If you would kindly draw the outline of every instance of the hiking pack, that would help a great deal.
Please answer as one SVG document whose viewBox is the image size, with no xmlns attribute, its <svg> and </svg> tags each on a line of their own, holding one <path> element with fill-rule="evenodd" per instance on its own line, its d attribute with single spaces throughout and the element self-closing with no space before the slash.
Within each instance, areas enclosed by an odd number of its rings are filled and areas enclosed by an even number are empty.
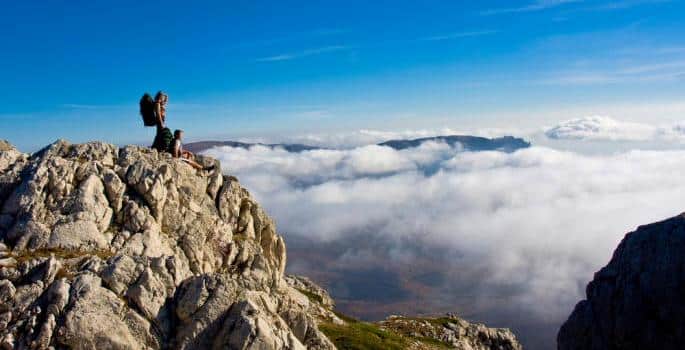
<svg viewBox="0 0 685 350">
<path fill-rule="evenodd" d="M 142 97 L 140 101 L 140 113 L 144 122 L 144 126 L 149 127 L 155 126 L 157 122 L 157 119 L 155 115 L 155 103 L 152 97 L 149 93 L 145 93 Z"/>
<path fill-rule="evenodd" d="M 149 93 L 145 93 L 140 100 L 140 113 L 143 120 L 144 126 L 148 127 L 157 126 L 158 120 L 155 109 L 155 101 Z M 162 128 L 158 128 L 152 147 L 160 152 L 170 152 L 174 138 L 170 128 L 164 127 Z"/>
<path fill-rule="evenodd" d="M 165 127 L 159 130 L 154 140 L 152 147 L 160 152 L 167 152 L 171 153 L 173 144 L 174 138 L 173 134 L 169 128 Z"/>
</svg>

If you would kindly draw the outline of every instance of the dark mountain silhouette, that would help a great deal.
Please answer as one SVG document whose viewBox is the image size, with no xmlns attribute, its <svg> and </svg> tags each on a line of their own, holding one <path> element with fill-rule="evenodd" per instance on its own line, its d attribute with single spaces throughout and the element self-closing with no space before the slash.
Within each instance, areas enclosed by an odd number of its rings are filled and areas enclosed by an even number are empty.
<svg viewBox="0 0 685 350">
<path fill-rule="evenodd" d="M 566 322 L 562 325 L 557 338 L 559 350 L 602 349 L 625 350 L 652 349 L 683 349 L 685 342 L 685 261 L 685 213 L 670 219 L 640 227 L 635 231 L 627 234 L 615 251 L 609 263 L 596 273 L 586 289 L 586 300 L 579 302 Z"/>
<path fill-rule="evenodd" d="M 506 136 L 497 138 L 489 138 L 465 135 L 453 135 L 449 136 L 442 136 L 430 137 L 407 140 L 391 140 L 378 144 L 384 146 L 388 146 L 398 150 L 417 147 L 426 142 L 444 142 L 452 146 L 459 144 L 467 151 L 485 151 L 492 150 L 508 152 L 512 152 L 524 148 L 530 147 L 532 145 L 523 139 L 510 136 Z"/>
</svg>

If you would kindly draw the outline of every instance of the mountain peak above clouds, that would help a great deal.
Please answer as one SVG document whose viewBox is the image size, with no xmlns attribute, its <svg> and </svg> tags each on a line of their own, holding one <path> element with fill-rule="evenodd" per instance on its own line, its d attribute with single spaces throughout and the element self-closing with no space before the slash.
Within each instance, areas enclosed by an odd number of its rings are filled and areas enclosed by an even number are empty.
<svg viewBox="0 0 685 350">
<path fill-rule="evenodd" d="M 530 143 L 522 139 L 511 136 L 507 136 L 495 138 L 488 138 L 476 136 L 462 135 L 453 135 L 449 136 L 442 136 L 428 137 L 416 139 L 404 140 L 392 140 L 380 143 L 381 146 L 388 146 L 394 149 L 399 150 L 409 148 L 417 147 L 426 142 L 441 142 L 446 143 L 453 147 L 457 146 L 462 147 L 466 151 L 497 151 L 512 152 L 524 148 L 530 147 Z"/>
<path fill-rule="evenodd" d="M 284 238 L 277 233 L 275 223 L 235 177 L 222 175 L 217 160 L 199 155 L 197 159 L 202 165 L 215 165 L 215 171 L 198 171 L 164 153 L 136 146 L 123 147 L 97 142 L 78 144 L 59 141 L 32 155 L 21 153 L 8 143 L 0 141 L 0 346 L 4 348 L 103 348 L 174 349 L 235 348 L 246 349 L 310 349 L 361 348 L 371 340 L 376 348 L 400 348 L 433 349 L 452 347 L 459 349 L 521 349 L 511 331 L 472 324 L 450 315 L 449 319 L 411 319 L 421 325 L 428 322 L 432 327 L 409 333 L 394 320 L 378 323 L 361 322 L 333 312 L 334 304 L 328 293 L 306 278 L 284 275 L 286 250 Z"/>
</svg>

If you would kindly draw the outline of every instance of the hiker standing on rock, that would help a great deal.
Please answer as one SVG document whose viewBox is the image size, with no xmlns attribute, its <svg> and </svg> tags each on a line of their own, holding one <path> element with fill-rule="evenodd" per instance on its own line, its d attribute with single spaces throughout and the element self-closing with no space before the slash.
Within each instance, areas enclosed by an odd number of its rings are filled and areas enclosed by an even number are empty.
<svg viewBox="0 0 685 350">
<path fill-rule="evenodd" d="M 165 123 L 166 119 L 166 106 L 168 101 L 168 97 L 163 91 L 159 91 L 153 100 L 149 93 L 145 93 L 141 99 L 140 104 L 140 110 L 145 126 L 156 126 L 156 135 L 152 147 L 159 152 L 167 152 L 196 169 L 211 171 L 216 167 L 212 166 L 204 167 L 196 161 L 193 153 L 184 150 L 182 144 L 183 130 L 176 130 L 173 135 Z"/>
<path fill-rule="evenodd" d="M 168 96 L 163 91 L 159 91 L 156 95 L 154 101 L 154 110 L 155 116 L 157 123 L 158 128 L 165 125 L 166 110 L 166 106 L 168 102 Z"/>
<path fill-rule="evenodd" d="M 161 91 L 156 94 L 154 101 L 154 113 L 157 132 L 152 147 L 156 149 L 160 152 L 168 151 L 173 141 L 173 136 L 170 129 L 166 127 L 165 123 L 166 117 L 166 106 L 168 102 L 168 95 Z"/>
<path fill-rule="evenodd" d="M 147 127 L 156 126 L 156 135 L 152 147 L 153 148 L 160 152 L 167 152 L 173 140 L 173 136 L 170 129 L 166 127 L 165 123 L 166 117 L 166 106 L 168 101 L 168 97 L 164 92 L 160 91 L 156 95 L 154 99 L 147 93 L 144 94 L 140 101 L 140 113 L 143 118 L 144 125 Z"/>
</svg>

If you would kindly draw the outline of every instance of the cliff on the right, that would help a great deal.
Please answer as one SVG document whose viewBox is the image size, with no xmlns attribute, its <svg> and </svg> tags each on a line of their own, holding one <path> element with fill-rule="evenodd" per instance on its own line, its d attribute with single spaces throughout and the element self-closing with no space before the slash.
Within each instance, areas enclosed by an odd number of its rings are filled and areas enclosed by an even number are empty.
<svg viewBox="0 0 685 350">
<path fill-rule="evenodd" d="M 640 349 L 685 349 L 685 213 L 667 220 L 639 227 L 626 235 L 615 251 L 609 263 L 596 273 L 586 290 L 586 299 L 579 302 L 558 333 L 557 342 L 559 350 Z"/>
</svg>

